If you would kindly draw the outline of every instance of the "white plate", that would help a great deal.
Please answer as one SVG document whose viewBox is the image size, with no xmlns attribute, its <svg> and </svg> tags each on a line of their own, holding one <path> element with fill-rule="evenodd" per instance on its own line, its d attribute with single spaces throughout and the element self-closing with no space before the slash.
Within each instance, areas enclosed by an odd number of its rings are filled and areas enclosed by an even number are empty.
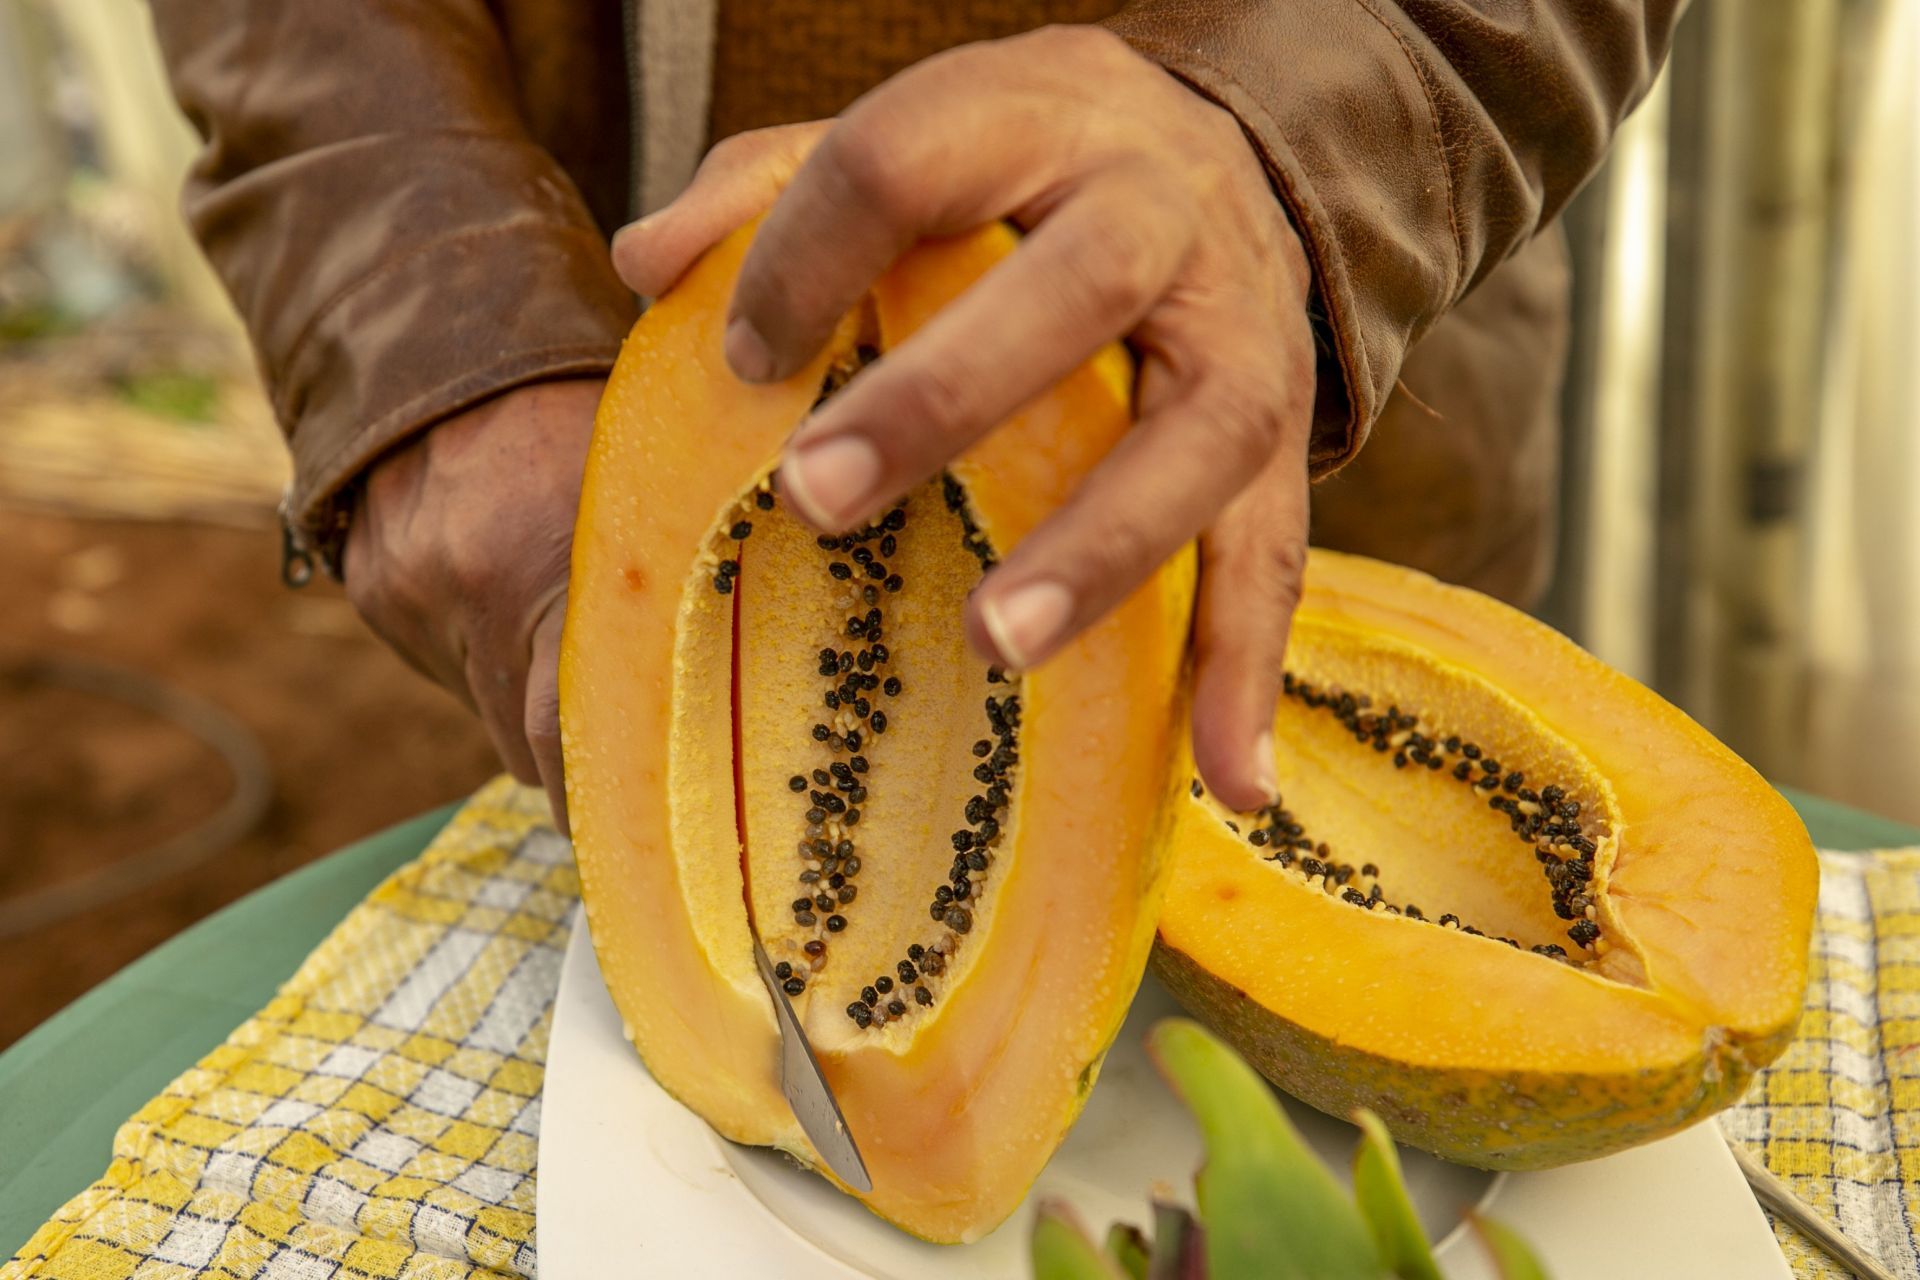
<svg viewBox="0 0 1920 1280">
<path fill-rule="evenodd" d="M 562 973 L 545 1076 L 538 1165 L 538 1243 L 541 1280 L 600 1280 L 610 1274 L 798 1280 L 966 1280 L 1023 1278 L 1034 1197 L 1064 1196 L 1099 1233 L 1116 1219 L 1149 1224 L 1148 1197 L 1156 1187 L 1185 1201 L 1203 1149 L 1189 1117 L 1152 1069 L 1142 1046 L 1146 1029 L 1178 1007 L 1150 977 L 1143 987 L 1079 1122 L 1039 1179 L 1030 1200 L 1002 1228 L 970 1247 L 932 1246 L 905 1236 L 777 1153 L 727 1143 L 657 1086 L 622 1035 L 620 1020 L 601 978 L 582 915 L 578 917 Z M 1491 1280 L 1493 1274 L 1460 1217 L 1475 1204 L 1528 1237 L 1558 1280 L 1709 1280 L 1792 1280 L 1776 1241 L 1711 1122 L 1671 1138 L 1599 1161 L 1539 1173 L 1491 1175 L 1402 1149 L 1410 1191 L 1452 1280 Z M 1357 1136 L 1351 1127 L 1283 1098 L 1308 1140 L 1343 1177 Z"/>
</svg>

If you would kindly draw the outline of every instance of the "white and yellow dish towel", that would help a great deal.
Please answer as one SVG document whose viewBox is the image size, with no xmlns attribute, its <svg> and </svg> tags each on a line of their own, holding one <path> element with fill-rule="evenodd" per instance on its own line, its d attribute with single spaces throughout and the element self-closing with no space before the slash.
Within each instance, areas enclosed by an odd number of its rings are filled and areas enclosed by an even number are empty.
<svg viewBox="0 0 1920 1280">
<path fill-rule="evenodd" d="M 549 829 L 542 796 L 501 779 L 477 792 L 418 859 L 394 873 L 325 940 L 271 1003 L 120 1128 L 106 1173 L 59 1211 L 0 1272 L 0 1280 L 170 1280 L 197 1275 L 247 1280 L 448 1280 L 535 1276 L 535 1167 L 542 1078 L 554 999 L 578 886 L 567 844 Z M 1920 1280 L 1915 1230 L 1920 1182 L 1920 850 L 1822 855 L 1821 913 L 1801 1037 L 1722 1123 L 1898 1275 Z M 1775 1227 L 1798 1276 L 1844 1275 L 1786 1225 Z"/>
</svg>

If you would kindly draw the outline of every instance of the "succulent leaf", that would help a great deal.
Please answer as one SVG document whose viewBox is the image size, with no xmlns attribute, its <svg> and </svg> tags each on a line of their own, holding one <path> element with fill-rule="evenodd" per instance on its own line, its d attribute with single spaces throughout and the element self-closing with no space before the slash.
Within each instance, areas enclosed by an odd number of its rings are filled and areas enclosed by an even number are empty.
<svg viewBox="0 0 1920 1280">
<path fill-rule="evenodd" d="M 1110 1227 L 1105 1243 L 1106 1251 L 1131 1280 L 1149 1280 L 1149 1268 L 1152 1252 L 1149 1242 L 1141 1229 L 1130 1224 L 1116 1222 Z"/>
<path fill-rule="evenodd" d="M 1474 1214 L 1469 1219 L 1484 1246 L 1494 1261 L 1502 1280 L 1549 1280 L 1548 1272 L 1526 1243 L 1510 1229 L 1497 1221 Z"/>
<path fill-rule="evenodd" d="M 1401 1280 L 1444 1280 L 1433 1256 L 1431 1246 L 1405 1188 L 1403 1174 L 1394 1143 L 1383 1122 L 1373 1112 L 1362 1109 L 1354 1114 L 1353 1121 L 1361 1130 L 1362 1140 L 1355 1153 L 1353 1167 L 1355 1200 L 1372 1234 L 1383 1266 Z"/>
<path fill-rule="evenodd" d="M 1164 1201 L 1156 1201 L 1154 1248 L 1147 1280 L 1209 1280 L 1202 1229 L 1194 1216 L 1184 1207 Z"/>
<path fill-rule="evenodd" d="M 1125 1280 L 1125 1273 L 1091 1242 L 1065 1206 L 1046 1202 L 1038 1210 L 1031 1239 L 1031 1255 L 1034 1280 Z"/>
<path fill-rule="evenodd" d="M 1208 1158 L 1195 1180 L 1209 1276 L 1217 1280 L 1377 1280 L 1382 1267 L 1368 1228 L 1342 1187 L 1314 1155 L 1291 1124 L 1265 1081 L 1232 1051 L 1191 1020 L 1162 1020 L 1149 1035 L 1149 1046 L 1158 1067 L 1198 1120 L 1207 1144 Z"/>
</svg>

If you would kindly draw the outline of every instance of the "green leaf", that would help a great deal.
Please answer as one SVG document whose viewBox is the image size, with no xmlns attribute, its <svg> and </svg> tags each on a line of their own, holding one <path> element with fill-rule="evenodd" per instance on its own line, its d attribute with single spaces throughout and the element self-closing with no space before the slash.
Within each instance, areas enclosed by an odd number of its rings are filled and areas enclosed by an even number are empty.
<svg viewBox="0 0 1920 1280">
<path fill-rule="evenodd" d="M 1151 1031 L 1148 1045 L 1160 1070 L 1193 1113 L 1207 1142 L 1208 1159 L 1195 1180 L 1210 1280 L 1378 1280 L 1381 1263 L 1367 1228 L 1345 1191 L 1299 1136 L 1261 1076 L 1197 1024 L 1185 1019 L 1167 1019 Z"/>
<path fill-rule="evenodd" d="M 1514 1231 L 1494 1220 L 1473 1213 L 1468 1218 L 1494 1261 L 1503 1280 L 1549 1280 L 1548 1272 L 1526 1243 Z"/>
<path fill-rule="evenodd" d="M 1034 1280 L 1125 1280 L 1123 1276 L 1091 1242 L 1064 1206 L 1045 1202 L 1038 1210 L 1031 1240 L 1031 1252 Z"/>
<path fill-rule="evenodd" d="M 1388 1271 L 1402 1280 L 1444 1280 L 1433 1256 L 1431 1246 L 1405 1189 L 1401 1165 L 1391 1136 L 1378 1116 L 1363 1108 L 1352 1118 L 1363 1134 L 1353 1162 L 1355 1200 L 1370 1229 L 1381 1260 Z"/>
<path fill-rule="evenodd" d="M 1105 1243 L 1106 1252 L 1112 1257 L 1131 1280 L 1147 1280 L 1151 1256 L 1150 1244 L 1143 1232 L 1134 1225 L 1116 1222 L 1110 1227 Z"/>
</svg>

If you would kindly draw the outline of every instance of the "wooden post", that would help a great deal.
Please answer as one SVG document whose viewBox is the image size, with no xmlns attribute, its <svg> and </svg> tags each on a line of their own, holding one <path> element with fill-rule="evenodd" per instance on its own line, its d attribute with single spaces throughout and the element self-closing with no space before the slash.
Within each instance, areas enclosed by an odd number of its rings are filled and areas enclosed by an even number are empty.
<svg viewBox="0 0 1920 1280">
<path fill-rule="evenodd" d="M 1710 0 L 1692 19 L 1706 23 L 1707 77 L 1696 209 L 1700 219 L 1691 378 L 1691 421 L 1668 422 L 1669 430 L 1694 432 L 1686 521 L 1693 573 L 1683 596 L 1685 654 L 1678 693 L 1684 704 L 1764 772 L 1776 775 L 1791 766 L 1804 710 L 1803 626 L 1806 572 L 1806 489 L 1820 402 L 1824 323 L 1828 308 L 1828 231 L 1832 188 L 1837 0 Z"/>
</svg>

